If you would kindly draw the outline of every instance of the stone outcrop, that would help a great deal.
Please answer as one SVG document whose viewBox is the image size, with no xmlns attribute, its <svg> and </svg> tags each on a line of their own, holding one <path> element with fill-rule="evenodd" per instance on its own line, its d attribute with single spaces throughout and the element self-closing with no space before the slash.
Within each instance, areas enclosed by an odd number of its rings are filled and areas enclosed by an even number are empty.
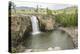
<svg viewBox="0 0 80 54">
<path fill-rule="evenodd" d="M 29 16 L 17 15 L 13 16 L 11 16 L 11 41 L 12 47 L 18 48 L 16 46 L 20 44 L 22 40 L 23 35 L 25 32 L 26 30 L 26 33 L 31 32 L 32 28 L 31 30 L 31 21 Z"/>
<path fill-rule="evenodd" d="M 19 52 L 18 48 L 19 49 L 20 49 L 19 45 L 20 46 L 24 48 L 25 47 L 21 46 L 21 42 L 24 41 L 23 38 L 24 34 L 26 33 L 26 34 L 30 32 L 32 32 L 32 24 L 31 26 L 32 22 L 31 24 L 31 18 L 30 20 L 31 15 L 15 15 L 11 16 L 11 38 L 12 50 L 11 48 L 12 52 Z M 55 20 L 50 16 L 46 16 L 40 15 L 42 16 L 38 15 L 37 18 L 39 22 L 39 28 L 45 30 L 45 31 L 48 30 L 53 30 L 54 28 Z"/>
<path fill-rule="evenodd" d="M 65 31 L 68 35 L 69 34 L 72 39 L 76 49 L 77 47 L 78 49 L 78 28 L 76 27 L 59 27 L 58 29 Z"/>
<path fill-rule="evenodd" d="M 40 29 L 45 30 L 53 30 L 54 29 L 55 21 L 53 17 L 49 16 L 38 16 L 40 27 Z"/>
<path fill-rule="evenodd" d="M 53 25 L 54 20 L 53 22 L 52 18 L 48 19 L 47 18 L 45 25 L 45 30 L 53 30 L 54 28 L 54 23 Z"/>
</svg>

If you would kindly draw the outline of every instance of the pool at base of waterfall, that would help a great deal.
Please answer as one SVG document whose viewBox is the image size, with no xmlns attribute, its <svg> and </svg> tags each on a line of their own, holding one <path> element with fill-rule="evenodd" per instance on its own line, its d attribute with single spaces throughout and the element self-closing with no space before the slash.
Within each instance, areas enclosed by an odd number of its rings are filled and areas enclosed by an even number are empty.
<svg viewBox="0 0 80 54">
<path fill-rule="evenodd" d="M 60 30 L 53 30 L 55 31 L 47 32 L 42 32 L 38 34 L 34 35 L 26 36 L 26 40 L 24 42 L 23 46 L 25 46 L 26 47 L 25 52 L 32 52 L 45 51 L 59 50 L 72 49 L 74 49 L 74 44 L 71 37 L 66 33 Z"/>
</svg>

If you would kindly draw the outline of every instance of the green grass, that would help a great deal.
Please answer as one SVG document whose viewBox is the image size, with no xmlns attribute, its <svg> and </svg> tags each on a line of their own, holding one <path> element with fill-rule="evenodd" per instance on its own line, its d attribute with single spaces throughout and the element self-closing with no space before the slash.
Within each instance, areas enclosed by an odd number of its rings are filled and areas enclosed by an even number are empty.
<svg viewBox="0 0 80 54">
<path fill-rule="evenodd" d="M 56 15 L 56 19 L 55 17 L 56 21 L 57 22 L 63 26 L 77 26 L 78 22 L 77 24 L 78 20 L 78 14 L 76 9 L 75 12 L 76 13 L 66 13 L 66 11 L 63 12 L 63 13 Z"/>
</svg>

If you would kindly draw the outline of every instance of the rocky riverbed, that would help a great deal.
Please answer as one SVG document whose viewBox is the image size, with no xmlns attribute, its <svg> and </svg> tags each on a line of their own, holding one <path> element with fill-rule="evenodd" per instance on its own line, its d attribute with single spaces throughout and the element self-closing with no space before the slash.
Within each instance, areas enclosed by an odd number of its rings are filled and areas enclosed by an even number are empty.
<svg viewBox="0 0 80 54">
<path fill-rule="evenodd" d="M 75 45 L 75 48 L 78 48 L 78 28 L 76 27 L 59 27 L 58 29 L 62 30 L 69 34 L 70 36 L 71 38 L 72 36 L 72 39 Z"/>
</svg>

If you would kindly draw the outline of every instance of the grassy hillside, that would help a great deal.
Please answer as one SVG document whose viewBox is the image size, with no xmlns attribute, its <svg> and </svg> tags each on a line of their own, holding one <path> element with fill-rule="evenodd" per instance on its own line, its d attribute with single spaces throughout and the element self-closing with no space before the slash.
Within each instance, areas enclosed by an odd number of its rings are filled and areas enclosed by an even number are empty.
<svg viewBox="0 0 80 54">
<path fill-rule="evenodd" d="M 77 26 L 78 22 L 77 24 L 78 20 L 78 11 L 77 7 L 70 7 L 68 8 L 67 8 L 60 10 L 57 11 L 58 14 L 56 16 L 56 21 L 62 25 L 63 26 Z"/>
</svg>

